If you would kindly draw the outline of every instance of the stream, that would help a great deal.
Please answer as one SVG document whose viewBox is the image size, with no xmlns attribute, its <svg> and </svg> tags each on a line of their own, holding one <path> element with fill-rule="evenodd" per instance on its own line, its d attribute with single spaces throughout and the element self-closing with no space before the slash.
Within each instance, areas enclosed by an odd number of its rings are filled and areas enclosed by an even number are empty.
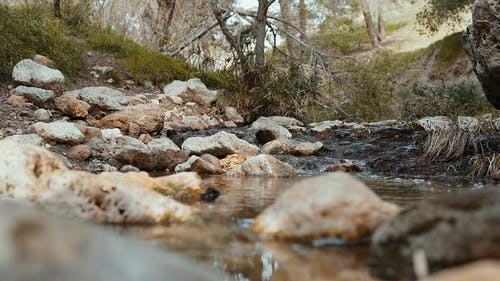
<svg viewBox="0 0 500 281">
<path fill-rule="evenodd" d="M 210 264 L 213 268 L 227 274 L 228 280 L 251 281 L 357 280 L 378 280 L 370 276 L 367 264 L 369 249 L 368 244 L 352 245 L 344 245 L 334 239 L 318 240 L 309 245 L 264 240 L 249 231 L 248 227 L 252 220 L 280 194 L 296 182 L 306 180 L 308 176 L 289 178 L 230 178 L 222 176 L 212 176 L 204 179 L 205 184 L 220 191 L 221 195 L 214 203 L 196 203 L 204 215 L 199 221 L 181 225 L 141 227 L 137 226 L 119 228 L 121 232 L 130 233 L 148 241 L 159 247 L 165 247 L 185 254 L 199 261 Z M 361 174 L 357 176 L 377 193 L 381 198 L 395 203 L 402 207 L 421 200 L 438 196 L 450 192 L 489 187 L 477 182 L 444 182 L 419 179 L 405 179 Z"/>
</svg>

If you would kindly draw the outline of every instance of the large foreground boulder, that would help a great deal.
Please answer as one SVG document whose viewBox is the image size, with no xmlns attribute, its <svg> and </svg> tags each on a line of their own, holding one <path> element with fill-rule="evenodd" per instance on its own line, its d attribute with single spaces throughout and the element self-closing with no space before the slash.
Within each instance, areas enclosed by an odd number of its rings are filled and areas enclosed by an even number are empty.
<svg viewBox="0 0 500 281">
<path fill-rule="evenodd" d="M 419 251 L 424 253 L 431 273 L 449 267 L 481 259 L 500 259 L 499 243 L 500 239 L 500 189 L 490 189 L 448 194 L 440 198 L 424 201 L 408 208 L 379 228 L 373 238 L 373 247 L 370 260 L 373 272 L 380 277 L 393 280 L 409 280 L 414 278 L 413 262 L 415 253 Z"/>
<path fill-rule="evenodd" d="M 53 69 L 37 63 L 29 59 L 26 59 L 21 61 L 15 65 L 12 73 L 12 77 L 15 82 L 23 85 L 37 87 L 50 90 L 59 91 L 62 89 L 65 80 L 63 74 L 59 70 Z"/>
<path fill-rule="evenodd" d="M 209 281 L 224 280 L 224 276 L 218 276 L 209 268 L 190 260 L 179 254 L 168 252 L 150 246 L 133 238 L 119 234 L 99 226 L 79 221 L 65 219 L 49 215 L 31 206 L 15 204 L 11 202 L 0 201 L 0 269 L 2 280 L 17 281 L 50 281 L 61 280 L 84 281 L 105 281 L 114 280 L 129 281 L 152 280 L 165 280 L 167 275 L 169 280 L 186 281 Z"/>
<path fill-rule="evenodd" d="M 398 207 L 391 203 L 384 202 L 372 191 L 366 185 L 347 174 L 341 173 L 335 173 L 330 175 L 306 179 L 296 184 L 290 189 L 284 192 L 274 203 L 258 216 L 250 228 L 260 234 L 278 239 L 309 241 L 320 238 L 334 237 L 350 241 L 357 240 L 371 235 L 379 225 L 393 216 L 397 213 Z"/>
<path fill-rule="evenodd" d="M 470 56 L 474 70 L 478 78 L 482 85 L 487 98 L 495 108 L 500 109 L 500 6 L 497 0 L 478 0 L 474 2 L 473 8 L 472 23 L 467 29 L 464 34 L 464 46 L 467 53 Z"/>
<path fill-rule="evenodd" d="M 31 145 L 25 145 L 10 141 L 0 141 L 0 197 L 31 201 L 69 216 L 73 216 L 101 222 L 122 223 L 156 223 L 170 221 L 184 221 L 190 219 L 194 211 L 189 207 L 152 190 L 163 189 L 175 190 L 171 186 L 178 186 L 174 182 L 179 182 L 177 178 L 171 182 L 168 177 L 152 178 L 146 173 L 104 173 L 97 175 L 80 171 L 69 171 L 57 156 L 40 147 Z M 186 189 L 198 194 L 199 187 L 188 188 L 184 185 L 182 192 Z"/>
<path fill-rule="evenodd" d="M 236 135 L 222 131 L 214 135 L 207 137 L 193 137 L 186 139 L 182 145 L 182 150 L 188 150 L 197 155 L 210 154 L 217 156 L 224 157 L 231 154 L 252 155 L 257 155 L 260 150 L 258 147 L 238 138 Z"/>
<path fill-rule="evenodd" d="M 486 281 L 495 281 L 500 280 L 500 261 L 489 260 L 485 260 L 449 269 L 439 272 L 424 280 L 431 281 L 473 281 L 477 280 Z"/>
</svg>

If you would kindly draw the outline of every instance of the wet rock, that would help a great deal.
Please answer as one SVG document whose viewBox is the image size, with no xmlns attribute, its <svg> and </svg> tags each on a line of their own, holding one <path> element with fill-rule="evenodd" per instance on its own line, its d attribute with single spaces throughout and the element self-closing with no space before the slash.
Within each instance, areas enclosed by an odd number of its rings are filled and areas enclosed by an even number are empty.
<svg viewBox="0 0 500 281">
<path fill-rule="evenodd" d="M 262 154 L 260 155 L 248 158 L 241 166 L 235 166 L 227 172 L 227 176 L 254 176 L 277 177 L 289 177 L 297 175 L 297 171 L 291 166 L 269 155 Z"/>
<path fill-rule="evenodd" d="M 353 173 L 357 173 L 362 172 L 362 168 L 359 164 L 351 163 L 353 162 L 348 162 L 346 163 L 341 163 L 328 166 L 325 170 L 327 172 L 340 172 Z"/>
<path fill-rule="evenodd" d="M 495 108 L 500 109 L 500 84 L 497 78 L 500 74 L 500 64 L 498 60 L 500 56 L 500 33 L 497 31 L 500 30 L 500 21 L 499 19 L 500 11 L 497 0 L 479 0 L 474 2 L 472 16 L 472 23 L 467 29 L 464 34 L 464 48 L 471 59 L 474 70 L 478 78 L 482 85 L 487 98 Z"/>
<path fill-rule="evenodd" d="M 205 85 L 198 78 L 194 78 L 185 82 L 176 80 L 171 83 L 164 88 L 164 96 L 177 96 L 181 97 L 185 101 L 192 101 L 205 106 L 209 106 L 216 101 L 218 92 L 207 89 Z"/>
<path fill-rule="evenodd" d="M 24 96 L 10 95 L 8 99 L 6 101 L 7 104 L 15 106 L 22 106 L 26 104 L 26 98 L 25 100 Z"/>
<path fill-rule="evenodd" d="M 65 80 L 63 74 L 58 70 L 49 68 L 43 65 L 37 63 L 29 59 L 26 59 L 21 61 L 15 65 L 12 73 L 12 77 L 15 82 L 18 83 L 29 86 L 37 87 L 50 90 L 59 91 L 63 88 L 64 80 Z"/>
<path fill-rule="evenodd" d="M 54 103 L 57 110 L 72 117 L 85 118 L 88 114 L 88 110 L 90 109 L 90 105 L 77 99 L 75 96 L 71 95 L 65 94 L 54 99 Z"/>
<path fill-rule="evenodd" d="M 74 95 L 87 103 L 93 107 L 103 110 L 119 110 L 126 106 L 130 104 L 129 99 L 121 92 L 117 90 L 111 88 L 105 87 L 88 87 L 72 91 L 66 94 Z"/>
<path fill-rule="evenodd" d="M 43 139 L 39 136 L 36 134 L 26 134 L 24 135 L 14 135 L 6 137 L 2 140 L 9 141 L 11 141 L 23 144 L 30 144 L 40 146 L 43 144 Z"/>
<path fill-rule="evenodd" d="M 498 241 L 500 241 L 500 189 L 486 189 L 463 192 L 454 192 L 438 198 L 421 202 L 408 208 L 392 219 L 383 224 L 373 236 L 373 245 L 370 256 L 370 264 L 374 274 L 389 279 L 405 280 L 414 278 L 413 265 L 413 256 L 417 250 L 425 253 L 430 272 L 434 272 L 448 267 L 474 261 L 479 259 L 500 258 L 500 251 L 498 251 Z"/>
<path fill-rule="evenodd" d="M 202 174 L 222 174 L 223 172 L 218 159 L 214 156 L 207 154 L 205 154 L 200 157 L 194 155 L 189 158 L 185 163 L 180 164 L 175 167 L 175 173 L 181 172 L 190 171 L 196 172 Z"/>
<path fill-rule="evenodd" d="M 485 260 L 445 270 L 437 273 L 424 280 L 431 281 L 470 281 L 474 280 L 489 281 L 494 281 L 499 280 L 500 274 L 500 262 L 492 260 Z"/>
<path fill-rule="evenodd" d="M 50 121 L 51 117 L 51 115 L 49 111 L 41 108 L 42 109 L 38 109 L 33 112 L 33 116 L 36 120 L 45 122 Z"/>
<path fill-rule="evenodd" d="M 202 199 L 205 201 L 211 202 L 216 200 L 220 195 L 220 192 L 217 190 L 213 188 L 208 188 L 206 192 L 203 194 L 202 195 Z"/>
<path fill-rule="evenodd" d="M 207 281 L 224 280 L 224 276 L 218 276 L 208 267 L 190 260 L 179 254 L 168 252 L 146 244 L 126 235 L 120 235 L 104 227 L 75 220 L 65 219 L 50 215 L 32 206 L 10 202 L 0 202 L 0 246 L 2 250 L 0 261 L 0 268 L 3 280 L 16 281 L 47 281 L 62 280 L 85 281 L 91 280 L 98 281 L 121 280 L 121 281 L 154 280 L 164 279 L 166 275 L 173 280 L 182 281 Z"/>
<path fill-rule="evenodd" d="M 159 137 L 161 138 L 156 138 L 150 141 L 147 145 L 150 149 L 159 150 L 164 150 L 162 151 L 169 150 L 180 150 L 180 148 L 170 139 L 166 137 Z"/>
<path fill-rule="evenodd" d="M 172 175 L 154 178 L 153 182 L 145 185 L 148 188 L 156 191 L 161 194 L 175 198 L 177 200 L 190 202 L 198 200 L 202 194 L 203 194 L 207 191 L 202 186 L 202 182 L 200 177 L 197 173 L 193 172 L 183 172 Z"/>
<path fill-rule="evenodd" d="M 266 154 L 290 154 L 298 156 L 307 156 L 315 154 L 323 148 L 323 143 L 319 142 L 304 142 L 288 139 L 279 139 L 268 142 L 264 145 L 261 151 Z"/>
<path fill-rule="evenodd" d="M 395 215 L 398 210 L 397 206 L 383 201 L 363 183 L 344 173 L 336 173 L 325 176 L 310 178 L 296 184 L 290 189 L 284 192 L 274 203 L 258 216 L 251 226 L 252 230 L 262 235 L 271 236 L 277 239 L 286 239 L 304 241 L 309 241 L 320 238 L 331 237 L 340 238 L 349 241 L 358 240 L 366 236 L 370 236 L 381 223 Z"/>
<path fill-rule="evenodd" d="M 239 139 L 236 135 L 228 133 L 222 131 L 214 135 L 207 137 L 193 137 L 186 139 L 182 145 L 182 150 L 188 150 L 198 155 L 205 154 L 211 154 L 217 156 L 223 157 L 231 154 L 254 155 L 259 154 L 259 148 L 243 140 Z"/>
<path fill-rule="evenodd" d="M 92 151 L 90 147 L 87 145 L 75 145 L 77 146 L 73 146 L 68 152 L 68 157 L 74 160 L 81 161 L 83 161 L 87 159 L 92 155 Z"/>
<path fill-rule="evenodd" d="M 47 102 L 48 102 L 54 98 L 54 92 L 50 90 L 47 90 L 34 87 L 19 86 L 12 90 L 11 91 L 11 95 L 17 95 L 25 97 L 30 102 L 39 106 L 43 106 L 47 104 Z"/>
<path fill-rule="evenodd" d="M 225 158 L 219 161 L 220 164 L 224 171 L 227 171 L 231 169 L 236 166 L 241 166 L 244 162 L 250 158 L 250 156 L 234 154 L 232 154 L 225 157 Z"/>
<path fill-rule="evenodd" d="M 63 121 L 58 121 L 54 122 L 48 123 L 39 122 L 32 125 L 31 128 L 42 138 L 47 141 L 51 141 L 63 143 L 73 144 L 77 144 L 83 141 L 85 137 L 78 128 L 75 124 Z"/>
<path fill-rule="evenodd" d="M 230 107 L 228 106 L 224 108 L 224 112 L 226 117 L 237 125 L 242 125 L 246 122 L 245 121 L 243 118 L 234 107 Z"/>
<path fill-rule="evenodd" d="M 168 220 L 179 221 L 185 221 L 192 216 L 191 208 L 159 194 L 150 189 L 167 180 L 164 179 L 158 184 L 157 179 L 149 177 L 146 173 L 137 174 L 107 173 L 96 175 L 80 171 L 69 171 L 57 156 L 38 146 L 25 145 L 7 141 L 0 141 L 0 145 L 5 149 L 0 151 L 0 195 L 20 200 L 31 200 L 44 207 L 49 208 L 69 216 L 84 218 L 102 222 L 123 223 L 156 223 Z"/>
<path fill-rule="evenodd" d="M 108 115 L 101 119 L 99 123 L 101 128 L 119 128 L 124 133 L 134 136 L 138 136 L 143 133 L 152 133 L 160 131 L 163 127 L 164 119 L 164 115 L 163 108 L 158 105 L 148 104 L 143 104 L 139 105 L 126 107 L 119 111 Z"/>
<path fill-rule="evenodd" d="M 256 130 L 255 135 L 256 138 L 259 143 L 264 144 L 271 141 L 279 139 L 284 139 L 291 138 L 292 134 L 284 127 L 278 125 L 272 124 L 268 125 L 259 125 L 258 127 L 254 127 L 254 125 L 251 126 Z"/>
</svg>

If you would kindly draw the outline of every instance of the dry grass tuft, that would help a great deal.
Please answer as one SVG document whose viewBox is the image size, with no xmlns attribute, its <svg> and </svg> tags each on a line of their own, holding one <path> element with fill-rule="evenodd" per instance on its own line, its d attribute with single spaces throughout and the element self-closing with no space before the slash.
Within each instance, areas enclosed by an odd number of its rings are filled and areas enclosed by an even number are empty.
<svg viewBox="0 0 500 281">
<path fill-rule="evenodd" d="M 471 145 L 474 137 L 474 132 L 464 130 L 455 125 L 453 125 L 448 129 L 434 131 L 429 134 L 426 140 L 423 159 L 427 162 L 438 161 L 447 161 L 459 159 L 465 156 L 469 146 Z"/>
<path fill-rule="evenodd" d="M 500 154 L 495 153 L 490 156 L 482 155 L 476 155 L 471 158 L 472 170 L 470 176 L 478 178 L 489 177 L 497 177 L 500 173 Z"/>
</svg>

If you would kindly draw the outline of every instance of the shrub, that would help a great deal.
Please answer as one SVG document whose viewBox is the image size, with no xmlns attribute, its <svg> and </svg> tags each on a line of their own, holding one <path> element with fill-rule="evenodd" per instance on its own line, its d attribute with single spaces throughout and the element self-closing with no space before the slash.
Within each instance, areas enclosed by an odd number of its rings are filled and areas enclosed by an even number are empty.
<svg viewBox="0 0 500 281">
<path fill-rule="evenodd" d="M 402 94 L 401 117 L 407 120 L 412 120 L 427 116 L 437 116 L 441 115 L 446 116 L 476 116 L 485 113 L 495 111 L 488 102 L 485 97 L 480 86 L 477 82 L 463 81 L 461 82 L 438 82 L 431 84 L 420 85 L 416 84 L 412 85 L 407 92 Z"/>
</svg>

